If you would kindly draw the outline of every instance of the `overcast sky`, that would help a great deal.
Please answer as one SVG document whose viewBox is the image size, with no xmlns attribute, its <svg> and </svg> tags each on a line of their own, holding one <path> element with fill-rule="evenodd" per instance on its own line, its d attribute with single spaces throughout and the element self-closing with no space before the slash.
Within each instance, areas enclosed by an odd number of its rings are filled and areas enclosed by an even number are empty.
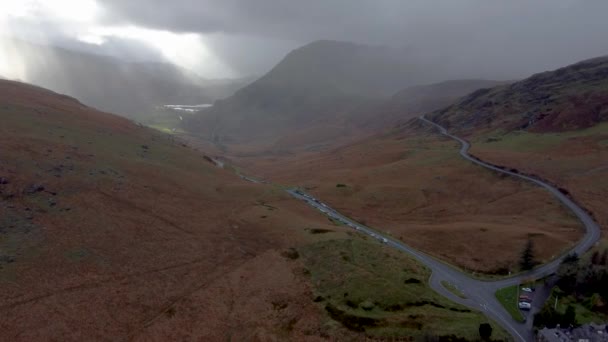
<svg viewBox="0 0 608 342">
<path fill-rule="evenodd" d="M 293 48 L 318 39 L 333 39 L 406 48 L 420 55 L 441 60 L 449 59 L 465 65 L 475 65 L 480 76 L 513 78 L 556 67 L 587 58 L 608 54 L 608 21 L 604 18 L 608 10 L 608 0 L 327 0 L 29 0 L 0 0 L 0 31 L 6 35 L 83 50 L 109 54 L 130 60 L 166 60 L 190 69 L 206 77 L 234 77 L 263 74 Z"/>
</svg>

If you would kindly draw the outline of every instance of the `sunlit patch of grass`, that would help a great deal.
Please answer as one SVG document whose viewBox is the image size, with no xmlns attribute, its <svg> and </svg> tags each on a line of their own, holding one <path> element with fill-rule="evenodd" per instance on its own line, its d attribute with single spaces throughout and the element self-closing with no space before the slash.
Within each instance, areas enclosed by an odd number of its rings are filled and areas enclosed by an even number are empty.
<svg viewBox="0 0 608 342">
<path fill-rule="evenodd" d="M 447 336 L 452 335 L 476 341 L 479 324 L 488 321 L 482 314 L 450 301 L 430 289 L 426 283 L 431 273 L 424 266 L 403 254 L 376 243 L 354 238 L 352 239 L 336 239 L 321 241 L 299 248 L 300 253 L 311 276 L 311 280 L 315 287 L 314 301 L 323 306 L 330 317 L 349 329 L 362 332 L 367 335 L 385 338 L 409 336 L 421 338 L 430 332 L 435 336 Z M 508 335 L 494 323 L 494 339 L 506 339 Z"/>
</svg>

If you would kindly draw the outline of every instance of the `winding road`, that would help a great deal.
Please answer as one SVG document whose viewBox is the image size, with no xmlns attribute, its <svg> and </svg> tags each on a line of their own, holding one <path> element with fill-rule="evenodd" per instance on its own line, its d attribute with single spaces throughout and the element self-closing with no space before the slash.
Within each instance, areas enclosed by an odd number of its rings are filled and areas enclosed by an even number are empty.
<svg viewBox="0 0 608 342">
<path fill-rule="evenodd" d="M 475 279 L 451 266 L 438 260 L 431 256 L 414 249 L 399 241 L 349 219 L 319 200 L 299 190 L 287 190 L 291 195 L 306 202 L 330 217 L 374 238 L 387 245 L 409 254 L 433 271 L 429 282 L 432 289 L 453 301 L 484 313 L 503 327 L 518 341 L 534 341 L 531 319 L 524 323 L 520 323 L 514 320 L 495 297 L 495 292 L 499 289 L 509 286 L 517 285 L 531 278 L 538 279 L 555 273 L 566 254 L 531 271 L 495 281 L 487 281 Z M 556 188 L 538 179 L 517 173 L 502 169 L 477 159 L 468 154 L 470 144 L 466 141 L 449 133 L 445 128 L 429 120 L 423 116 L 418 119 L 437 128 L 441 134 L 457 141 L 461 144 L 460 154 L 463 158 L 483 167 L 531 182 L 542 187 L 548 191 L 576 215 L 586 229 L 584 237 L 569 253 L 581 254 L 591 248 L 600 239 L 600 227 L 588 213 Z M 462 292 L 466 298 L 461 298 L 444 287 L 442 282 L 447 282 Z"/>
</svg>

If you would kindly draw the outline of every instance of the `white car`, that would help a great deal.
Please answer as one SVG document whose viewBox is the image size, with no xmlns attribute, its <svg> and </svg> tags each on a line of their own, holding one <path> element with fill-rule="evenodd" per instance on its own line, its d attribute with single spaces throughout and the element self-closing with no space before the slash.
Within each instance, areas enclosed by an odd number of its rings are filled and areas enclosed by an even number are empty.
<svg viewBox="0 0 608 342">
<path fill-rule="evenodd" d="M 382 238 L 382 242 L 385 244 L 389 243 L 387 242 L 389 241 L 385 238 Z"/>
<path fill-rule="evenodd" d="M 530 304 L 532 303 L 523 302 L 519 302 L 519 304 L 518 305 L 521 310 L 531 310 L 532 305 Z"/>
<path fill-rule="evenodd" d="M 521 291 L 530 293 L 534 291 L 530 288 L 526 287 L 522 288 L 521 287 Z"/>
</svg>

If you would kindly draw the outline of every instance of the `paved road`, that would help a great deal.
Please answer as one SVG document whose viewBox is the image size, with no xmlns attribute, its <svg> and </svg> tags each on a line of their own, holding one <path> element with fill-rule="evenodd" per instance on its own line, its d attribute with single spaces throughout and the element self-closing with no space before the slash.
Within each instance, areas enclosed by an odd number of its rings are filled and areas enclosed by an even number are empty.
<svg viewBox="0 0 608 342">
<path fill-rule="evenodd" d="M 344 216 L 324 203 L 308 194 L 298 190 L 293 189 L 287 191 L 293 196 L 307 203 L 330 217 L 343 223 L 350 227 L 368 235 L 389 246 L 409 254 L 431 269 L 430 287 L 442 295 L 458 303 L 483 312 L 489 317 L 505 328 L 513 337 L 517 341 L 533 341 L 532 319 L 528 319 L 525 324 L 516 322 L 502 306 L 495 297 L 496 290 L 507 286 L 516 285 L 530 278 L 540 278 L 555 273 L 561 261 L 565 255 L 529 272 L 495 281 L 485 281 L 474 279 L 468 275 L 426 254 L 412 248 L 401 242 L 352 220 Z M 543 187 L 558 199 L 576 215 L 587 229 L 584 238 L 570 251 L 580 254 L 592 247 L 599 240 L 600 229 L 596 222 L 581 208 L 557 189 L 552 186 L 534 178 L 498 168 L 468 155 L 470 144 L 464 140 L 448 133 L 445 128 L 421 116 L 421 120 L 436 127 L 440 133 L 461 143 L 460 155 L 464 158 L 480 166 L 526 180 Z M 462 298 L 452 293 L 443 286 L 441 282 L 448 282 L 460 290 L 467 298 Z"/>
</svg>

